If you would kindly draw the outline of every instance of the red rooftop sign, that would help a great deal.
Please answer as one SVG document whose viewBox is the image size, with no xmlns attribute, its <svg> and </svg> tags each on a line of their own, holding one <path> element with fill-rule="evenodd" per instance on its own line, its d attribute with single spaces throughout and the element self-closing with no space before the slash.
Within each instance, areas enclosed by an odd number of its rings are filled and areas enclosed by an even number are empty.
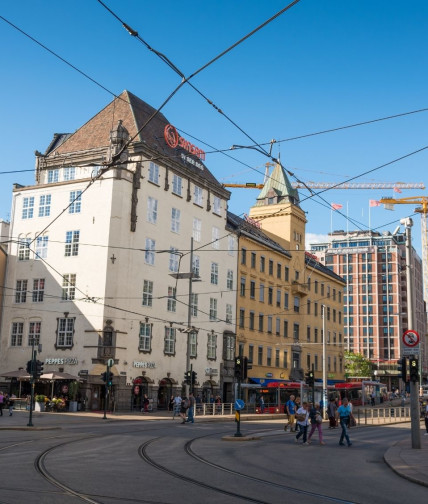
<svg viewBox="0 0 428 504">
<path fill-rule="evenodd" d="M 205 152 L 194 145 L 184 138 L 179 135 L 175 127 L 171 124 L 167 124 L 164 129 L 164 137 L 166 142 L 171 148 L 175 148 L 180 147 L 187 151 L 191 154 L 198 156 L 201 160 L 205 160 Z"/>
</svg>

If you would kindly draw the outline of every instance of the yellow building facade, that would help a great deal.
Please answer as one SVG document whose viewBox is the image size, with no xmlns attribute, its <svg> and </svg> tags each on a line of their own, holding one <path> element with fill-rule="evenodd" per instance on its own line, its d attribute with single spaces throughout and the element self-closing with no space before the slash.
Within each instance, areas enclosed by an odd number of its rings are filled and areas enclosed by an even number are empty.
<svg viewBox="0 0 428 504">
<path fill-rule="evenodd" d="M 297 381 L 304 380 L 306 372 L 313 369 L 316 382 L 322 382 L 324 361 L 329 385 L 344 380 L 343 295 L 344 280 L 316 260 L 315 256 L 305 252 L 305 214 L 299 205 L 298 194 L 291 186 L 282 167 L 277 165 L 249 213 L 249 218 L 244 219 L 234 216 L 228 219 L 238 236 L 239 245 L 237 302 L 236 353 L 248 357 L 252 367 L 248 372 L 248 383 L 266 384 L 271 381 L 286 380 Z M 325 347 L 323 343 L 324 331 L 326 336 Z"/>
</svg>

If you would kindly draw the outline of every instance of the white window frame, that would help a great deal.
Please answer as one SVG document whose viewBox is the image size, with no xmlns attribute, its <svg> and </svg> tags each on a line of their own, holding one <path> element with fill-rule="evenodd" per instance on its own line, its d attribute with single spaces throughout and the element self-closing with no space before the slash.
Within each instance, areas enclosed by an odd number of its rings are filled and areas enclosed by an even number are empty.
<svg viewBox="0 0 428 504">
<path fill-rule="evenodd" d="M 195 276 L 199 277 L 200 273 L 200 257 L 197 255 L 193 255 L 192 262 L 192 272 Z"/>
<path fill-rule="evenodd" d="M 48 235 L 42 235 L 44 236 L 39 236 L 36 238 L 35 255 L 35 259 L 43 259 L 47 258 L 48 250 L 48 245 L 49 239 Z"/>
<path fill-rule="evenodd" d="M 152 326 L 150 323 L 140 322 L 139 339 L 139 345 L 138 347 L 139 351 L 147 352 L 151 352 Z"/>
<path fill-rule="evenodd" d="M 159 185 L 159 165 L 156 164 L 152 162 L 150 162 L 149 167 L 148 180 L 153 183 L 157 185 Z"/>
<path fill-rule="evenodd" d="M 192 235 L 195 242 L 200 242 L 201 240 L 201 233 L 202 223 L 201 219 L 195 218 L 193 218 L 192 231 Z"/>
<path fill-rule="evenodd" d="M 192 293 L 191 296 L 191 316 L 193 317 L 197 317 L 198 315 L 198 294 L 196 293 Z"/>
<path fill-rule="evenodd" d="M 59 182 L 59 169 L 50 169 L 52 170 L 48 170 L 48 183 L 55 183 Z"/>
<path fill-rule="evenodd" d="M 56 347 L 72 347 L 73 345 L 75 318 L 65 317 L 67 318 L 58 318 L 57 332 L 57 336 Z"/>
<path fill-rule="evenodd" d="M 142 306 L 151 307 L 152 307 L 153 303 L 153 281 L 149 280 L 143 280 L 143 287 Z"/>
<path fill-rule="evenodd" d="M 203 189 L 200 187 L 195 185 L 194 188 L 194 203 L 197 205 L 202 206 L 203 204 Z"/>
<path fill-rule="evenodd" d="M 212 322 L 213 321 L 217 320 L 218 306 L 218 300 L 215 298 L 210 298 L 210 305 L 209 318 Z"/>
<path fill-rule="evenodd" d="M 167 308 L 167 311 L 172 312 L 176 312 L 176 288 L 172 286 L 168 286 Z"/>
<path fill-rule="evenodd" d="M 189 333 L 189 346 L 190 352 L 189 356 L 195 358 L 197 357 L 197 338 L 198 334 L 197 331 L 193 331 Z"/>
<path fill-rule="evenodd" d="M 64 252 L 65 257 L 77 256 L 79 251 L 80 230 L 74 230 L 72 231 L 66 231 L 65 246 L 65 254 Z"/>
<path fill-rule="evenodd" d="M 37 303 L 39 302 L 43 302 L 44 296 L 45 281 L 44 277 L 39 279 L 33 279 L 32 301 Z"/>
<path fill-rule="evenodd" d="M 212 360 L 216 360 L 217 348 L 217 336 L 214 332 L 210 332 L 207 336 L 207 359 Z"/>
<path fill-rule="evenodd" d="M 157 216 L 158 200 L 154 198 L 149 196 L 147 200 L 147 222 L 154 224 L 158 223 L 157 222 Z"/>
<path fill-rule="evenodd" d="M 24 220 L 33 218 L 34 214 L 34 196 L 30 196 L 32 197 L 25 197 L 23 198 L 22 219 Z"/>
<path fill-rule="evenodd" d="M 215 249 L 219 249 L 219 244 L 220 230 L 218 227 L 214 226 L 212 228 L 212 248 Z"/>
<path fill-rule="evenodd" d="M 232 304 L 227 303 L 226 306 L 226 319 L 225 317 L 226 323 L 231 324 L 232 322 L 233 312 L 233 308 Z"/>
<path fill-rule="evenodd" d="M 77 190 L 75 191 L 71 191 L 70 193 L 69 204 L 70 202 L 69 211 L 70 214 L 74 214 L 81 213 L 81 196 L 82 192 L 81 190 Z"/>
<path fill-rule="evenodd" d="M 15 299 L 15 303 L 17 304 L 21 304 L 26 303 L 28 286 L 28 280 L 17 280 L 16 282 Z"/>
<path fill-rule="evenodd" d="M 171 231 L 178 234 L 180 231 L 180 220 L 181 212 L 180 210 L 176 208 L 172 208 L 171 211 Z"/>
<path fill-rule="evenodd" d="M 173 194 L 180 196 L 182 195 L 182 177 L 178 176 L 177 174 L 173 174 L 172 185 L 172 190 Z"/>
<path fill-rule="evenodd" d="M 218 285 L 218 263 L 212 262 L 211 263 L 211 268 L 210 283 L 213 285 Z"/>
<path fill-rule="evenodd" d="M 227 289 L 229 290 L 233 290 L 234 286 L 234 272 L 232 269 L 228 269 L 227 272 Z"/>
<path fill-rule="evenodd" d="M 169 271 L 177 273 L 179 269 L 179 260 L 180 256 L 178 253 L 178 249 L 174 248 L 175 247 L 170 247 L 169 260 Z"/>
<path fill-rule="evenodd" d="M 164 342 L 164 354 L 171 355 L 175 355 L 176 332 L 176 329 L 171 327 L 165 327 Z"/>
<path fill-rule="evenodd" d="M 12 322 L 11 329 L 11 346 L 14 347 L 21 347 L 22 345 L 23 336 L 24 324 L 23 322 Z"/>
<path fill-rule="evenodd" d="M 30 259 L 30 250 L 29 246 L 31 242 L 31 238 L 19 238 L 18 245 L 18 260 L 21 261 L 25 261 Z"/>
<path fill-rule="evenodd" d="M 63 179 L 64 181 L 68 181 L 75 180 L 75 175 L 76 171 L 75 167 L 67 167 L 63 169 Z"/>
<path fill-rule="evenodd" d="M 34 345 L 39 345 L 41 336 L 41 321 L 30 321 L 29 323 L 28 342 L 28 346 L 32 346 L 34 340 Z"/>
<path fill-rule="evenodd" d="M 76 281 L 76 274 L 64 274 L 63 276 L 62 289 L 62 300 L 65 301 L 70 301 L 75 299 L 75 293 L 76 287 L 75 289 Z"/>
<path fill-rule="evenodd" d="M 155 263 L 155 251 L 156 241 L 152 239 L 147 237 L 145 240 L 145 263 L 149 265 L 154 265 Z"/>
<path fill-rule="evenodd" d="M 221 215 L 221 198 L 217 196 L 214 196 L 213 201 L 213 213 L 217 215 Z"/>
<path fill-rule="evenodd" d="M 40 195 L 39 202 L 39 209 L 38 216 L 41 217 L 46 217 L 50 216 L 51 200 L 51 194 L 43 194 L 45 195 Z"/>
</svg>

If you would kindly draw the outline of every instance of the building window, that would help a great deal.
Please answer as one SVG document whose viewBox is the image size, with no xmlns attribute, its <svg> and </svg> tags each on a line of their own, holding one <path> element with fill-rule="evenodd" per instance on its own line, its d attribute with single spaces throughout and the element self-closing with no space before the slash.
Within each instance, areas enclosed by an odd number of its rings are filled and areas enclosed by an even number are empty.
<svg viewBox="0 0 428 504">
<path fill-rule="evenodd" d="M 277 289 L 276 294 L 276 306 L 279 307 L 281 306 L 281 290 Z"/>
<path fill-rule="evenodd" d="M 235 248 L 235 238 L 233 235 L 229 235 L 228 238 L 228 255 L 233 256 L 234 256 Z"/>
<path fill-rule="evenodd" d="M 213 262 L 211 264 L 211 276 L 210 278 L 211 284 L 216 285 L 218 285 L 218 264 Z"/>
<path fill-rule="evenodd" d="M 314 370 L 317 371 L 318 371 L 318 355 L 315 355 L 314 358 Z"/>
<path fill-rule="evenodd" d="M 215 196 L 214 195 L 213 202 L 213 213 L 219 215 L 221 215 L 221 200 L 219 197 Z"/>
<path fill-rule="evenodd" d="M 157 220 L 157 210 L 158 202 L 155 198 L 149 197 L 148 196 L 147 203 L 147 222 L 154 224 L 156 224 Z"/>
<path fill-rule="evenodd" d="M 177 233 L 179 233 L 180 229 L 180 210 L 175 208 L 172 208 L 171 215 L 171 231 Z"/>
<path fill-rule="evenodd" d="M 269 347 L 267 349 L 267 363 L 266 361 L 267 366 L 272 366 L 272 349 L 273 348 Z"/>
<path fill-rule="evenodd" d="M 57 338 L 56 347 L 69 347 L 73 346 L 74 327 L 75 319 L 66 317 L 68 318 L 58 318 L 57 334 Z"/>
<path fill-rule="evenodd" d="M 283 368 L 286 369 L 288 368 L 288 351 L 284 351 L 283 354 Z"/>
<path fill-rule="evenodd" d="M 307 326 L 307 342 L 310 342 L 311 340 L 311 330 L 310 326 Z"/>
<path fill-rule="evenodd" d="M 193 218 L 192 235 L 195 242 L 200 242 L 201 240 L 201 230 L 202 222 L 201 220 L 197 218 Z"/>
<path fill-rule="evenodd" d="M 280 351 L 279 349 L 275 349 L 275 367 L 278 368 L 280 367 Z"/>
<path fill-rule="evenodd" d="M 241 277 L 240 282 L 240 295 L 243 297 L 245 297 L 246 283 L 246 279 L 245 277 Z"/>
<path fill-rule="evenodd" d="M 197 357 L 197 335 L 198 335 L 197 331 L 193 331 L 189 333 L 189 348 L 190 352 L 189 355 L 192 359 Z"/>
<path fill-rule="evenodd" d="M 33 218 L 34 214 L 34 197 L 24 197 L 23 200 L 22 219 L 29 219 Z"/>
<path fill-rule="evenodd" d="M 293 339 L 296 341 L 300 340 L 299 339 L 299 324 L 295 323 L 293 325 Z"/>
<path fill-rule="evenodd" d="M 289 295 L 286 291 L 284 294 L 284 308 L 288 310 L 289 306 Z"/>
<path fill-rule="evenodd" d="M 32 301 L 35 302 L 43 302 L 44 294 L 45 279 L 35 279 L 33 280 L 33 284 Z"/>
<path fill-rule="evenodd" d="M 242 265 L 246 265 L 246 250 L 247 249 L 243 248 L 241 250 L 241 263 Z"/>
<path fill-rule="evenodd" d="M 233 270 L 230 270 L 230 268 L 227 272 L 227 289 L 229 290 L 233 290 Z"/>
<path fill-rule="evenodd" d="M 314 328 L 314 343 L 318 343 L 318 328 Z"/>
<path fill-rule="evenodd" d="M 75 290 L 76 278 L 76 274 L 64 274 L 63 276 L 62 291 L 62 300 L 74 300 L 75 298 Z"/>
<path fill-rule="evenodd" d="M 51 196 L 50 194 L 46 195 L 41 195 L 39 201 L 39 217 L 45 217 L 50 216 Z"/>
<path fill-rule="evenodd" d="M 269 275 L 273 275 L 273 267 L 274 265 L 273 260 L 269 259 L 268 266 L 268 271 Z"/>
<path fill-rule="evenodd" d="M 245 324 L 245 310 L 242 308 L 240 308 L 239 319 L 239 328 L 244 328 Z"/>
<path fill-rule="evenodd" d="M 270 335 L 272 332 L 273 318 L 270 314 L 268 317 L 268 326 L 267 330 Z"/>
<path fill-rule="evenodd" d="M 225 334 L 223 338 L 223 342 L 224 354 L 223 356 L 225 360 L 233 360 L 235 355 L 235 346 L 236 342 L 234 336 L 230 334 Z"/>
<path fill-rule="evenodd" d="M 16 283 L 15 299 L 15 303 L 21 304 L 26 302 L 27 292 L 27 284 L 28 284 L 27 280 L 18 280 Z"/>
<path fill-rule="evenodd" d="M 276 320 L 276 330 L 275 332 L 278 337 L 280 334 L 280 325 L 281 321 L 280 318 L 277 317 Z"/>
<path fill-rule="evenodd" d="M 57 183 L 59 180 L 59 169 L 51 169 L 53 170 L 48 170 L 48 183 Z"/>
<path fill-rule="evenodd" d="M 277 265 L 277 278 L 280 279 L 281 279 L 282 267 L 282 266 L 279 262 Z"/>
<path fill-rule="evenodd" d="M 193 317 L 197 317 L 198 315 L 198 294 L 194 293 L 192 293 L 191 296 L 191 316 Z"/>
<path fill-rule="evenodd" d="M 264 288 L 265 288 L 264 284 L 260 284 L 259 291 L 259 300 L 260 302 L 264 302 Z"/>
<path fill-rule="evenodd" d="M 29 323 L 28 344 L 30 346 L 35 345 L 39 345 L 40 341 L 41 331 L 41 323 L 42 322 L 39 321 L 35 322 L 31 322 Z"/>
<path fill-rule="evenodd" d="M 287 338 L 288 338 L 288 321 L 286 320 L 285 319 L 283 324 L 284 330 L 284 337 Z"/>
<path fill-rule="evenodd" d="M 263 346 L 259 346 L 258 349 L 258 365 L 263 365 Z"/>
<path fill-rule="evenodd" d="M 287 283 L 289 280 L 289 269 L 286 265 L 284 268 L 284 279 Z"/>
<path fill-rule="evenodd" d="M 197 255 L 193 255 L 192 262 L 192 273 L 197 277 L 199 277 L 200 271 L 200 257 Z"/>
<path fill-rule="evenodd" d="M 299 313 L 300 303 L 300 298 L 296 296 L 294 298 L 294 312 Z"/>
<path fill-rule="evenodd" d="M 208 333 L 207 346 L 207 358 L 210 360 L 216 360 L 217 342 L 217 336 L 213 331 L 210 333 Z"/>
<path fill-rule="evenodd" d="M 153 183 L 159 185 L 159 167 L 156 163 L 150 162 L 149 166 L 148 175 L 148 180 Z"/>
<path fill-rule="evenodd" d="M 175 247 L 170 247 L 169 260 L 169 271 L 177 273 L 179 269 L 179 257 L 178 249 L 174 248 Z"/>
<path fill-rule="evenodd" d="M 76 256 L 78 255 L 79 247 L 80 231 L 76 230 L 77 231 L 66 231 L 65 246 L 65 256 L 67 257 L 72 256 Z"/>
<path fill-rule="evenodd" d="M 139 345 L 138 349 L 141 351 L 146 352 L 150 352 L 151 350 L 151 324 L 147 323 L 140 323 L 139 340 Z"/>
<path fill-rule="evenodd" d="M 270 287 L 268 289 L 268 304 L 271 305 L 273 304 L 273 289 L 274 288 Z"/>
<path fill-rule="evenodd" d="M 255 298 L 255 281 L 251 280 L 250 283 L 250 298 L 253 299 Z"/>
<path fill-rule="evenodd" d="M 250 313 L 249 320 L 249 328 L 250 330 L 254 330 L 255 326 L 255 314 L 252 310 Z"/>
<path fill-rule="evenodd" d="M 309 300 L 307 300 L 307 314 L 309 315 L 311 312 L 311 301 Z"/>
<path fill-rule="evenodd" d="M 181 196 L 182 192 L 182 178 L 179 176 L 175 174 L 173 175 L 172 186 L 172 192 L 177 195 Z"/>
<path fill-rule="evenodd" d="M 264 330 L 264 316 L 263 314 L 259 314 L 259 318 L 258 329 L 259 332 L 263 332 Z"/>
<path fill-rule="evenodd" d="M 63 169 L 63 180 L 66 181 L 70 181 L 75 179 L 75 167 L 68 167 Z"/>
<path fill-rule="evenodd" d="M 18 246 L 18 260 L 20 261 L 29 260 L 30 256 L 30 248 L 29 248 L 31 240 L 29 238 L 25 238 L 23 239 L 19 239 Z"/>
<path fill-rule="evenodd" d="M 210 306 L 209 319 L 212 320 L 217 320 L 217 299 L 214 298 L 210 298 Z"/>
<path fill-rule="evenodd" d="M 142 306 L 152 307 L 153 297 L 153 282 L 148 280 L 144 280 L 143 285 L 143 289 Z"/>
<path fill-rule="evenodd" d="M 150 238 L 146 238 L 145 243 L 145 263 L 150 265 L 154 265 L 155 261 L 155 244 L 156 244 L 155 240 L 154 240 Z"/>
<path fill-rule="evenodd" d="M 266 257 L 262 256 L 260 258 L 260 272 L 265 272 L 265 258 Z"/>
<path fill-rule="evenodd" d="M 174 355 L 175 353 L 175 345 L 176 333 L 176 329 L 171 327 L 165 327 L 164 346 L 164 353 L 170 355 Z"/>
<path fill-rule="evenodd" d="M 201 187 L 195 186 L 194 189 L 194 203 L 200 206 L 202 206 L 203 202 L 202 196 L 203 198 L 203 191 Z"/>
<path fill-rule="evenodd" d="M 314 302 L 314 316 L 318 316 L 318 303 L 316 302 Z"/>
<path fill-rule="evenodd" d="M 70 192 L 69 203 L 69 213 L 72 214 L 81 213 L 81 195 L 82 191 L 80 190 L 75 190 L 77 191 L 72 191 Z"/>
<path fill-rule="evenodd" d="M 23 326 L 24 326 L 23 322 L 14 322 L 12 323 L 11 332 L 11 346 L 13 347 L 22 346 L 23 330 Z"/>
<path fill-rule="evenodd" d="M 167 311 L 172 312 L 176 312 L 176 288 L 169 285 L 168 290 L 167 309 Z"/>
<path fill-rule="evenodd" d="M 36 239 L 35 255 L 35 259 L 43 259 L 47 258 L 48 245 L 48 241 L 49 239 L 47 235 L 42 235 L 44 236 L 38 236 Z"/>
<path fill-rule="evenodd" d="M 253 363 L 254 357 L 254 346 L 250 344 L 249 346 L 249 350 L 248 361 L 249 363 Z"/>
<path fill-rule="evenodd" d="M 217 249 L 219 249 L 219 231 L 220 231 L 218 227 L 213 226 L 212 229 L 212 248 Z"/>
<path fill-rule="evenodd" d="M 232 310 L 232 305 L 230 304 L 226 304 L 226 323 L 227 323 L 231 324 L 232 322 L 233 311 Z"/>
</svg>

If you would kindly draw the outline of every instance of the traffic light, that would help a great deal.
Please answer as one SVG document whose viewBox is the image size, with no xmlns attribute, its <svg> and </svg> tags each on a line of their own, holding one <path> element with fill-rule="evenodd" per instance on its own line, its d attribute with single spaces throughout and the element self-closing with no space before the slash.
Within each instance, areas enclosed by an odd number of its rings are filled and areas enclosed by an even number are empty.
<svg viewBox="0 0 428 504">
<path fill-rule="evenodd" d="M 107 382 L 107 386 L 111 387 L 113 383 L 113 374 L 112 372 L 108 372 L 107 374 L 106 372 Z"/>
<path fill-rule="evenodd" d="M 191 373 L 190 371 L 186 371 L 184 374 L 184 381 L 185 383 L 190 385 L 191 383 Z"/>
<path fill-rule="evenodd" d="M 312 387 L 314 384 L 314 375 L 313 371 L 308 371 L 305 375 L 305 382 L 308 386 Z"/>
<path fill-rule="evenodd" d="M 194 385 L 196 383 L 197 373 L 194 371 L 193 370 L 191 374 L 192 380 L 192 385 Z"/>
<path fill-rule="evenodd" d="M 409 358 L 410 376 L 410 381 L 415 382 L 413 383 L 419 382 L 419 377 L 418 360 L 415 358 L 411 358 L 410 360 Z"/>
<path fill-rule="evenodd" d="M 402 358 L 398 360 L 398 370 L 401 376 L 401 378 L 406 384 L 407 380 L 407 358 L 403 356 Z"/>
<path fill-rule="evenodd" d="M 43 373 L 43 362 L 38 360 L 35 362 L 36 366 L 35 367 L 34 378 L 40 378 L 40 377 Z"/>
<path fill-rule="evenodd" d="M 31 376 L 33 373 L 33 361 L 31 360 L 27 362 L 26 370 Z"/>
<path fill-rule="evenodd" d="M 234 374 L 236 378 L 241 379 L 242 377 L 242 359 L 240 356 L 235 358 Z"/>
<path fill-rule="evenodd" d="M 107 374 L 108 373 L 104 372 L 102 373 L 101 374 L 101 378 L 103 382 L 107 382 Z"/>
</svg>

